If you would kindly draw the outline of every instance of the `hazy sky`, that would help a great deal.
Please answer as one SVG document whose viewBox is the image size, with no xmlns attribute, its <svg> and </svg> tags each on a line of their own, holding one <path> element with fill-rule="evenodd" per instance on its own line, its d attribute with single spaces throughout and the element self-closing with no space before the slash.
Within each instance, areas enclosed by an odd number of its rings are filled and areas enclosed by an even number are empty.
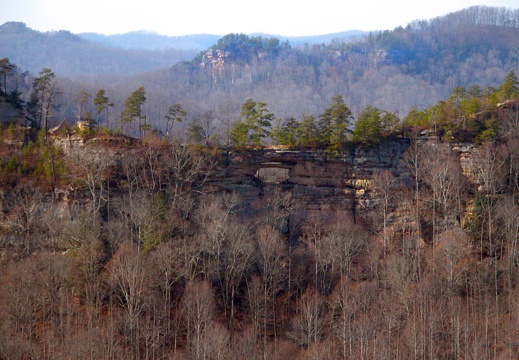
<svg viewBox="0 0 519 360">
<path fill-rule="evenodd" d="M 232 33 L 240 33 L 251 34 L 260 32 L 268 34 L 289 36 L 326 34 L 355 29 L 364 30 L 390 30 L 400 25 L 404 26 L 413 20 L 433 18 L 474 5 L 501 6 L 515 9 L 519 7 L 519 0 L 435 0 L 431 1 L 409 0 L 320 0 L 316 1 L 274 0 L 245 1 L 231 0 L 88 0 L 1 0 L 0 24 L 10 21 L 22 21 L 32 28 L 39 31 L 68 30 L 74 33 L 93 32 L 108 34 L 123 33 L 136 30 L 147 30 L 170 36 L 202 33 L 221 35 Z"/>
</svg>

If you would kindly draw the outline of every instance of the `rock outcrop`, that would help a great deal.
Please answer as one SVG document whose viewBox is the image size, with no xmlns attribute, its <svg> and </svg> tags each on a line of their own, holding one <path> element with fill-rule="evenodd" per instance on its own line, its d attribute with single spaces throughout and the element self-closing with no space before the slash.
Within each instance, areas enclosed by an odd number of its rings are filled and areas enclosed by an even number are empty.
<svg viewBox="0 0 519 360">
<path fill-rule="evenodd" d="M 410 144 L 409 139 L 400 138 L 369 148 L 358 147 L 347 153 L 339 156 L 331 156 L 321 150 L 297 150 L 280 147 L 272 147 L 225 153 L 225 158 L 223 170 L 214 183 L 219 189 L 237 193 L 244 203 L 250 203 L 261 197 L 263 186 L 280 186 L 287 191 L 291 191 L 292 200 L 307 211 L 336 212 L 347 212 L 356 216 L 366 215 L 376 203 L 373 198 L 373 186 L 372 181 L 375 174 L 389 170 L 396 180 L 396 186 L 411 188 L 413 182 L 406 170 L 402 159 Z M 464 175 L 470 185 L 475 189 L 480 188 L 479 177 L 478 148 L 473 144 L 452 144 L 452 150 L 457 156 Z M 261 171 L 266 169 L 283 172 L 277 179 L 283 179 L 273 183 L 261 176 Z M 429 139 L 425 138 L 420 140 L 425 144 Z"/>
<path fill-rule="evenodd" d="M 276 186 L 290 193 L 293 203 L 306 212 L 348 213 L 354 216 L 365 216 L 376 204 L 372 182 L 375 174 L 389 171 L 396 180 L 396 186 L 410 188 L 413 183 L 405 169 L 402 159 L 410 144 L 409 139 L 399 138 L 371 147 L 357 147 L 341 155 L 332 155 L 322 150 L 294 149 L 278 146 L 238 151 L 224 150 L 221 154 L 221 159 L 217 174 L 211 181 L 211 190 L 236 193 L 244 204 L 250 204 L 262 197 L 266 186 Z M 91 139 L 86 141 L 80 137 L 72 137 L 57 139 L 55 143 L 61 147 L 68 157 L 83 148 L 88 148 L 94 144 L 106 146 L 93 146 L 99 151 L 104 151 L 107 158 L 114 162 L 115 167 L 120 160 L 133 150 L 128 145 L 130 138 Z M 475 190 L 480 186 L 479 181 L 478 148 L 472 144 L 454 144 L 451 149 L 457 154 L 464 175 Z"/>
<path fill-rule="evenodd" d="M 401 177 L 403 173 L 400 160 L 410 144 L 407 139 L 398 139 L 376 147 L 366 148 L 357 148 L 345 154 L 337 156 L 332 156 L 321 150 L 292 150 L 281 147 L 275 147 L 226 153 L 226 165 L 217 180 L 218 186 L 223 190 L 237 192 L 244 202 L 250 202 L 260 197 L 262 187 L 270 181 L 261 178 L 260 169 L 277 169 L 288 173 L 279 184 L 283 188 L 292 192 L 292 199 L 308 211 L 339 211 L 352 212 L 361 211 L 368 208 L 370 185 L 373 175 L 378 172 L 388 170 L 396 177 Z"/>
</svg>

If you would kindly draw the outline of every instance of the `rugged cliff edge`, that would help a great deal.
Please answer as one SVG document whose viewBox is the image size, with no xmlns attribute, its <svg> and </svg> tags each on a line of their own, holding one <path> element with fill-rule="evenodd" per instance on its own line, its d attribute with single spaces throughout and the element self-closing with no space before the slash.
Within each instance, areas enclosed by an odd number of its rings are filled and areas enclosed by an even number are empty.
<svg viewBox="0 0 519 360">
<path fill-rule="evenodd" d="M 369 147 L 355 147 L 341 155 L 331 155 L 322 150 L 297 149 L 277 146 L 237 151 L 227 150 L 221 151 L 209 183 L 211 191 L 223 191 L 237 194 L 243 204 L 249 204 L 262 197 L 264 187 L 279 187 L 284 191 L 289 191 L 293 201 L 308 212 L 317 211 L 351 213 L 355 215 L 365 213 L 375 206 L 373 177 L 388 170 L 393 179 L 392 188 L 411 191 L 413 186 L 412 175 L 404 158 L 412 142 L 406 138 L 399 138 Z M 84 156 L 92 149 L 91 154 L 104 153 L 103 157 L 110 160 L 110 166 L 117 168 L 123 159 L 136 152 L 135 143 L 128 147 L 128 139 L 113 139 L 107 140 L 93 139 L 86 141 L 78 137 L 70 139 L 63 138 L 56 141 L 68 157 L 79 148 L 85 149 Z M 450 144 L 455 160 L 459 165 L 466 180 L 474 189 L 482 190 L 480 178 L 481 172 L 477 147 L 473 144 Z M 415 141 L 425 146 L 432 144 L 431 139 L 422 138 Z M 169 151 L 167 146 L 156 150 L 156 156 L 162 156 Z"/>
<path fill-rule="evenodd" d="M 412 188 L 412 181 L 403 158 L 410 145 L 410 140 L 402 138 L 372 147 L 358 147 L 347 153 L 339 156 L 327 156 L 325 152 L 320 150 L 299 150 L 276 147 L 225 153 L 225 166 L 214 184 L 227 191 L 237 192 L 246 203 L 252 201 L 260 195 L 262 186 L 276 184 L 291 191 L 294 200 L 304 205 L 307 209 L 318 210 L 349 211 L 363 211 L 370 208 L 373 189 L 372 179 L 375 175 L 388 170 L 395 179 L 395 187 Z M 452 150 L 468 182 L 477 188 L 480 184 L 478 179 L 477 148 L 474 144 L 451 144 Z M 270 171 L 276 175 L 269 176 L 261 174 Z M 429 139 L 420 139 L 421 143 L 426 144 Z"/>
</svg>

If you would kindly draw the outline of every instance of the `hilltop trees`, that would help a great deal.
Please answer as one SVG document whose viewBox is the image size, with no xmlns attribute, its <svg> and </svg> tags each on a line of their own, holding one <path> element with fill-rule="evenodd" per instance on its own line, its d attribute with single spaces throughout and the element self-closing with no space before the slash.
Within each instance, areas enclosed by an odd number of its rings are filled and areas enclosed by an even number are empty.
<svg viewBox="0 0 519 360">
<path fill-rule="evenodd" d="M 514 98 L 519 95 L 519 80 L 514 70 L 511 70 L 506 76 L 503 82 L 498 89 L 498 93 L 501 100 L 506 100 Z"/>
<path fill-rule="evenodd" d="M 175 123 L 178 122 L 182 122 L 183 118 L 187 115 L 187 112 L 182 108 L 181 104 L 175 103 L 177 104 L 170 105 L 167 112 L 165 116 L 166 120 L 165 134 L 167 138 L 168 137 L 170 136 L 170 132 L 173 128 Z"/>
<path fill-rule="evenodd" d="M 332 98 L 332 104 L 320 115 L 318 121 L 314 115 L 303 115 L 299 121 L 291 117 L 277 123 L 271 134 L 273 140 L 282 145 L 325 148 L 332 153 L 338 154 L 344 151 L 348 142 L 368 146 L 378 145 L 383 139 L 393 136 L 398 135 L 401 129 L 400 120 L 396 114 L 379 109 L 373 106 L 368 106 L 359 114 L 352 131 L 351 126 L 354 119 L 351 111 L 345 104 L 342 95 L 337 95 Z"/>
<path fill-rule="evenodd" d="M 349 132 L 348 128 L 352 121 L 352 112 L 345 104 L 343 95 L 335 95 L 332 99 L 331 105 L 319 116 L 318 127 L 321 140 L 330 147 L 335 150 L 341 150 Z"/>
<path fill-rule="evenodd" d="M 20 117 L 23 109 L 24 102 L 21 97 L 21 93 L 18 88 L 18 69 L 16 65 L 10 62 L 8 58 L 4 58 L 0 60 L 0 122 L 7 120 L 10 121 L 14 118 Z"/>
<path fill-rule="evenodd" d="M 46 135 L 48 128 L 48 121 L 53 115 L 52 111 L 57 109 L 58 105 L 56 102 L 56 97 L 60 94 L 55 79 L 55 73 L 50 69 L 44 68 L 34 80 L 33 83 L 33 92 L 28 105 L 33 111 L 33 113 L 36 118 L 38 127 L 42 129 Z"/>
<path fill-rule="evenodd" d="M 506 101 L 515 99 L 519 93 L 519 81 L 513 70 L 507 74 L 498 88 L 488 87 L 484 89 L 475 84 L 469 88 L 460 86 L 454 88 L 447 100 L 442 100 L 430 107 L 422 110 L 412 109 L 403 121 L 403 126 L 406 132 L 413 129 L 423 129 L 428 128 L 433 131 L 444 141 L 474 142 L 480 144 L 490 141 L 494 141 L 510 129 L 505 129 L 509 124 L 506 115 L 514 114 L 515 105 L 508 107 L 501 107 Z"/>
<path fill-rule="evenodd" d="M 288 145 L 309 146 L 314 147 L 319 145 L 337 152 L 344 150 L 344 146 L 351 131 L 349 128 L 353 120 L 352 111 L 344 104 L 344 99 L 342 95 L 337 95 L 332 98 L 332 104 L 320 115 L 318 121 L 314 115 L 303 115 L 299 122 L 293 118 L 289 118 L 278 124 L 273 132 L 273 137 L 279 144 Z"/>
<path fill-rule="evenodd" d="M 319 117 L 317 121 L 314 115 L 303 115 L 300 122 L 293 118 L 288 118 L 278 123 L 272 133 L 272 137 L 280 144 L 286 145 L 309 146 L 313 147 L 318 146 L 324 147 L 335 153 L 339 153 L 345 150 L 346 143 L 351 140 L 356 143 L 369 146 L 380 144 L 383 139 L 398 133 L 400 129 L 400 121 L 396 114 L 381 110 L 373 106 L 367 106 L 359 115 L 352 131 L 351 126 L 354 119 L 351 110 L 344 104 L 344 99 L 341 95 L 337 95 L 332 98 L 332 103 Z"/>
<path fill-rule="evenodd" d="M 241 120 L 234 125 L 231 131 L 231 138 L 232 142 L 236 147 L 241 148 L 248 145 L 260 146 L 263 139 L 269 135 L 269 131 L 272 125 L 272 121 L 274 118 L 274 113 L 269 112 L 267 103 L 257 102 L 249 98 L 242 105 L 240 114 Z"/>
<path fill-rule="evenodd" d="M 365 145 L 376 145 L 381 142 L 382 138 L 393 134 L 398 127 L 399 123 L 398 117 L 394 114 L 382 111 L 375 107 L 371 106 L 367 106 L 359 115 L 353 131 L 353 140 Z"/>
<path fill-rule="evenodd" d="M 76 104 L 77 110 L 76 115 L 77 113 L 77 118 L 78 122 L 88 119 L 91 123 L 91 118 L 90 113 L 86 112 L 86 114 L 84 114 L 86 105 L 91 99 L 92 97 L 90 93 L 83 88 L 82 88 L 73 100 Z"/>
<path fill-rule="evenodd" d="M 274 141 L 281 145 L 299 146 L 308 147 L 316 146 L 319 141 L 319 130 L 314 115 L 303 115 L 300 121 L 292 117 L 282 120 L 284 121 L 278 120 L 271 134 Z"/>
<path fill-rule="evenodd" d="M 319 129 L 314 115 L 304 115 L 296 130 L 296 145 L 306 146 L 310 146 L 314 147 L 318 145 L 320 140 Z"/>
<path fill-rule="evenodd" d="M 264 38 L 260 36 L 250 37 L 244 34 L 229 34 L 218 40 L 218 42 L 211 48 L 214 49 L 223 50 L 229 53 L 231 57 L 237 61 L 247 63 L 253 58 L 257 58 L 260 53 L 265 53 L 271 56 L 276 56 L 283 50 L 291 48 L 287 41 L 283 42 L 276 38 Z"/>
<path fill-rule="evenodd" d="M 362 112 L 359 116 L 355 125 L 353 133 L 353 138 L 357 141 L 362 143 L 373 144 L 378 144 L 382 135 L 381 119 L 380 115 L 380 111 L 376 108 L 372 106 L 367 106 Z"/>
<path fill-rule="evenodd" d="M 103 89 L 99 89 L 96 94 L 94 98 L 94 103 L 96 110 L 96 120 L 98 124 L 100 120 L 102 112 L 106 110 L 106 118 L 105 120 L 108 127 L 110 127 L 108 112 L 109 108 L 114 106 L 114 105 L 106 95 L 106 91 Z"/>
<path fill-rule="evenodd" d="M 271 136 L 275 142 L 279 144 L 294 145 L 296 144 L 297 135 L 296 132 L 298 128 L 298 121 L 294 117 L 290 117 L 282 120 L 280 119 L 276 119 L 275 124 L 271 133 Z"/>
<path fill-rule="evenodd" d="M 16 65 L 11 63 L 8 58 L 2 58 L 4 59 L 0 59 L 0 74 L 2 78 L 2 88 L 0 89 L 3 93 L 3 94 L 7 95 L 8 91 L 7 90 L 7 79 L 10 74 L 15 71 L 16 67 Z"/>
<path fill-rule="evenodd" d="M 142 86 L 132 92 L 125 102 L 124 106 L 124 110 L 122 114 L 122 119 L 123 123 L 128 123 L 130 126 L 130 133 L 132 133 L 132 124 L 135 119 L 137 119 L 139 128 L 139 134 L 142 138 L 143 129 L 143 125 L 142 121 L 146 118 L 145 117 L 142 112 L 142 107 L 146 101 L 146 95 L 145 88 Z"/>
</svg>

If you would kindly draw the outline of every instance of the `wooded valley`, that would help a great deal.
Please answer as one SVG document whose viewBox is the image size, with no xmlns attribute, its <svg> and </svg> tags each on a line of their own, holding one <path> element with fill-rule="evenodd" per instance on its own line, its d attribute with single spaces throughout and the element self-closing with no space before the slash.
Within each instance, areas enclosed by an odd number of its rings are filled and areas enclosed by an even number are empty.
<svg viewBox="0 0 519 360">
<path fill-rule="evenodd" d="M 47 66 L 34 75 L 0 52 L 0 359 L 483 359 L 519 357 L 519 95 L 518 11 L 477 7 L 444 17 L 370 35 L 359 41 L 297 47 L 278 39 L 229 34 L 191 60 L 129 77 L 66 77 Z"/>
</svg>

